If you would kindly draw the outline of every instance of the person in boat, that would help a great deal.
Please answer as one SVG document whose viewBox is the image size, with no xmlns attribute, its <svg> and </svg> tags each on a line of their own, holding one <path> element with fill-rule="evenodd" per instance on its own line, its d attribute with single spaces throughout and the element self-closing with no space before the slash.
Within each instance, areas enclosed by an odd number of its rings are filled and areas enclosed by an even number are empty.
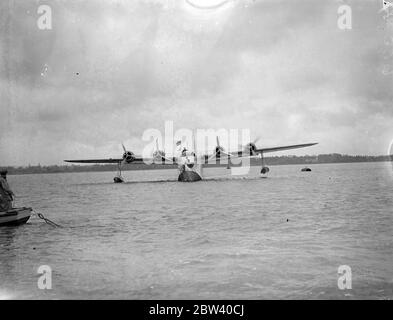
<svg viewBox="0 0 393 320">
<path fill-rule="evenodd" d="M 14 194 L 9 185 L 7 179 L 7 170 L 2 170 L 0 173 L 0 211 L 7 211 L 11 209 L 12 209 L 12 202 L 14 198 Z"/>
</svg>

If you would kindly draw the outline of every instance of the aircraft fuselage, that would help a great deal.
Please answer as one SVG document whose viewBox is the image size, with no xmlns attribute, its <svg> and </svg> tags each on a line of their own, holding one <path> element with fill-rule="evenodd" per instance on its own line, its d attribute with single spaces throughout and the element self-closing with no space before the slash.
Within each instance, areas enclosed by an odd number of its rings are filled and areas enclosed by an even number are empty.
<svg viewBox="0 0 393 320">
<path fill-rule="evenodd" d="M 178 158 L 177 160 L 178 168 L 179 172 L 178 181 L 185 182 L 194 182 L 202 180 L 202 164 L 197 164 L 197 158 L 194 152 L 189 152 L 191 151 L 184 150 Z"/>
</svg>

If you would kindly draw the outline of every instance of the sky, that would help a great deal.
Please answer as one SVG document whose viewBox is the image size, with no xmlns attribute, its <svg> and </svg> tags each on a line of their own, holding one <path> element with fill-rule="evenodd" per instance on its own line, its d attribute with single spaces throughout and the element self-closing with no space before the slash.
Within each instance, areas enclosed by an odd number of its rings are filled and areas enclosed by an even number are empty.
<svg viewBox="0 0 393 320">
<path fill-rule="evenodd" d="M 393 29 L 380 13 L 381 1 L 365 0 L 350 1 L 316 0 L 283 1 L 273 0 L 146 0 L 142 1 L 108 0 L 59 0 L 45 1 L 22 0 L 0 2 L 0 165 L 40 165 L 62 164 L 63 159 L 105 158 L 122 156 L 121 142 L 134 153 L 141 153 L 147 142 L 142 140 L 143 133 L 150 128 L 164 130 L 165 121 L 172 121 L 175 129 L 249 129 L 252 140 L 259 136 L 258 147 L 264 147 L 311 142 L 320 142 L 315 147 L 276 153 L 296 155 L 330 153 L 384 155 L 393 139 L 393 73 L 382 72 L 387 65 L 392 67 Z M 39 30 L 37 23 L 40 16 L 36 11 L 40 4 L 49 4 L 52 10 L 52 30 Z M 344 4 L 350 5 L 352 12 L 352 29 L 342 30 L 337 25 L 338 7 Z"/>
</svg>

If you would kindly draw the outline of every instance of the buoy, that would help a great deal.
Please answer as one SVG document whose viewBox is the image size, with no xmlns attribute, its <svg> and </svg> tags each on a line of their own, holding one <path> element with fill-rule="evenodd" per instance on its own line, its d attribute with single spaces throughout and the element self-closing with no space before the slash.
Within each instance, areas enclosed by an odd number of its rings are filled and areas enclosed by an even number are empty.
<svg viewBox="0 0 393 320">
<path fill-rule="evenodd" d="M 124 181 L 125 180 L 121 177 L 117 176 L 115 177 L 114 178 L 114 183 L 123 183 Z"/>
<path fill-rule="evenodd" d="M 266 174 L 271 170 L 267 167 L 262 167 L 260 173 L 262 174 Z"/>
</svg>

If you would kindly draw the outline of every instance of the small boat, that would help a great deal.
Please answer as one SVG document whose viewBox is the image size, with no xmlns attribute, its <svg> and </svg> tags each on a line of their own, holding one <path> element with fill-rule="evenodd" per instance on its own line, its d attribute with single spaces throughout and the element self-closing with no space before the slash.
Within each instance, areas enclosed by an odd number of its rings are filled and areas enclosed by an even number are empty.
<svg viewBox="0 0 393 320">
<path fill-rule="evenodd" d="M 32 213 L 32 208 L 24 207 L 20 208 L 14 208 L 10 210 L 2 212 L 0 212 L 0 226 L 17 225 L 23 224 L 26 223 L 29 219 Z"/>
<path fill-rule="evenodd" d="M 303 172 L 307 172 L 312 171 L 310 168 L 306 167 L 304 168 L 302 168 L 301 171 Z"/>
</svg>

